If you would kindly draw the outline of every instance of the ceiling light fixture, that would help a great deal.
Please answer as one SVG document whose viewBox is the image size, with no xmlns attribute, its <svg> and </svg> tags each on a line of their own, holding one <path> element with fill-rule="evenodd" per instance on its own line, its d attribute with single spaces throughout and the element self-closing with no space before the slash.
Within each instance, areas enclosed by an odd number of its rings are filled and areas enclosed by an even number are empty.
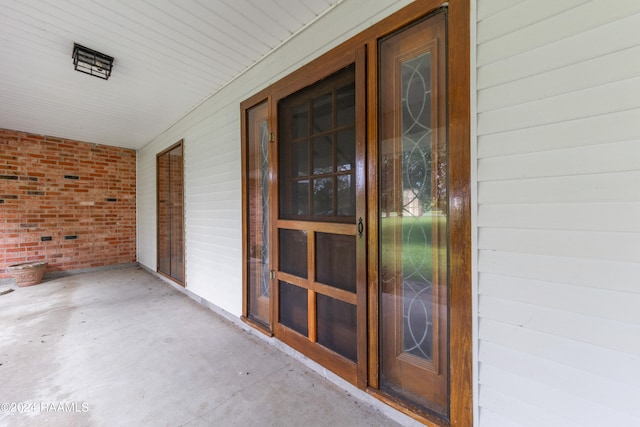
<svg viewBox="0 0 640 427">
<path fill-rule="evenodd" d="M 114 58 L 112 57 L 85 47 L 76 43 L 74 43 L 73 55 L 72 56 L 75 70 L 107 80 L 111 74 Z"/>
</svg>

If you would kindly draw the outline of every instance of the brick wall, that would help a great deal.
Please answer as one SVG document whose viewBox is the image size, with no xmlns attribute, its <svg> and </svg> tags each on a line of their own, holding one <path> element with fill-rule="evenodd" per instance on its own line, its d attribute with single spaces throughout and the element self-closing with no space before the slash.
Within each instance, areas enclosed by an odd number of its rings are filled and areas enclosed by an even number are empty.
<svg viewBox="0 0 640 427">
<path fill-rule="evenodd" d="M 31 261 L 45 260 L 49 263 L 48 272 L 98 267 L 136 261 L 136 152 L 131 150 L 0 129 L 0 278 L 8 277 L 4 269 L 9 265 Z"/>
</svg>

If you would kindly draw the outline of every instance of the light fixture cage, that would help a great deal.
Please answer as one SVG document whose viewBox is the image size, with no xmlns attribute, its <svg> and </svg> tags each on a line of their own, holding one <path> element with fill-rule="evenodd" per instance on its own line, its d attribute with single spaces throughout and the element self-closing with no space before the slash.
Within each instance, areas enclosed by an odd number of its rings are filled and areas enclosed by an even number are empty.
<svg viewBox="0 0 640 427">
<path fill-rule="evenodd" d="M 114 58 L 94 50 L 87 48 L 74 42 L 73 56 L 74 70 L 107 80 L 111 74 Z"/>
</svg>

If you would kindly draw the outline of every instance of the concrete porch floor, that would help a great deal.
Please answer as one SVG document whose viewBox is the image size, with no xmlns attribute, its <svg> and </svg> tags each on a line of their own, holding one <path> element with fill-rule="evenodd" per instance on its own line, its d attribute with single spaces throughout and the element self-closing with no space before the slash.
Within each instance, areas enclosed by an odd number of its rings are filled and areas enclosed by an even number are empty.
<svg viewBox="0 0 640 427">
<path fill-rule="evenodd" d="M 373 426 L 389 426 L 412 423 L 408 418 L 392 415 L 396 422 L 351 392 L 335 385 L 302 363 L 254 334 L 194 301 L 140 267 L 127 267 L 46 280 L 40 285 L 24 288 L 12 287 L 14 291 L 0 297 L 0 426 Z"/>
</svg>

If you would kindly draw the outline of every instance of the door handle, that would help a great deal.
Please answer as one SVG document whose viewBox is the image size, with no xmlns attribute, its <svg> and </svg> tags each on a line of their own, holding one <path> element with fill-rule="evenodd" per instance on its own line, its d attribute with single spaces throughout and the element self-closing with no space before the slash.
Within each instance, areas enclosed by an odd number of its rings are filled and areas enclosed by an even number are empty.
<svg viewBox="0 0 640 427">
<path fill-rule="evenodd" d="M 363 219 L 361 216 L 358 221 L 357 227 L 358 237 L 362 237 L 364 229 Z"/>
</svg>

